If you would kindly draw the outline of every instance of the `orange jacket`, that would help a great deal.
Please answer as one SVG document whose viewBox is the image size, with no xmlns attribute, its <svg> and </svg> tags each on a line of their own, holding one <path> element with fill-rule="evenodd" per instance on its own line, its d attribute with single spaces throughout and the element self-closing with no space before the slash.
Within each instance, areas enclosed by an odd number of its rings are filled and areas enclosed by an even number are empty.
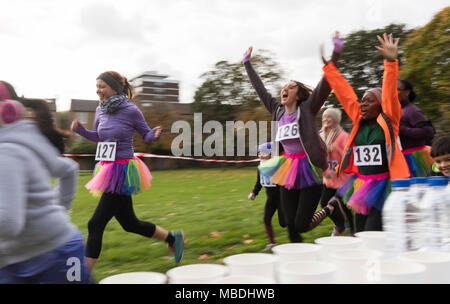
<svg viewBox="0 0 450 304">
<path fill-rule="evenodd" d="M 391 180 L 406 178 L 410 177 L 408 166 L 398 144 L 399 125 L 401 116 L 401 105 L 398 99 L 397 87 L 398 67 L 398 61 L 392 62 L 385 60 L 382 88 L 382 111 L 378 116 L 376 120 L 383 130 L 385 137 L 389 172 Z M 359 128 L 362 118 L 358 98 L 350 85 L 340 73 L 334 64 L 330 61 L 323 69 L 325 73 L 325 78 L 330 85 L 345 111 L 352 121 L 353 127 L 346 145 L 344 156 L 339 167 L 339 172 L 352 173 L 358 173 L 358 167 L 354 165 L 353 158 L 353 152 L 354 140 Z"/>
</svg>

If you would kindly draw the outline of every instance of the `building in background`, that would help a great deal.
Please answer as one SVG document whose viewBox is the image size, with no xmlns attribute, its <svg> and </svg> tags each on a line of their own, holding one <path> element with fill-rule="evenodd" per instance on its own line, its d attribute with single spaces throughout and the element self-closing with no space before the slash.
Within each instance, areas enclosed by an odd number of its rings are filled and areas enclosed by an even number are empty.
<svg viewBox="0 0 450 304">
<path fill-rule="evenodd" d="M 134 88 L 137 96 L 133 99 L 137 103 L 141 103 L 144 108 L 147 102 L 179 102 L 179 82 L 175 80 L 168 79 L 168 75 L 159 74 L 154 71 L 147 71 L 129 80 L 131 84 Z"/>
</svg>

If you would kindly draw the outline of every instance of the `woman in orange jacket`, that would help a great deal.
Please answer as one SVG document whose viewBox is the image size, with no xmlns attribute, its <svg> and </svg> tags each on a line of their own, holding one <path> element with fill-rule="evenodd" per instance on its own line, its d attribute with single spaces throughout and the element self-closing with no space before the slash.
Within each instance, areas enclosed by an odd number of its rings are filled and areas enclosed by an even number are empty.
<svg viewBox="0 0 450 304">
<path fill-rule="evenodd" d="M 399 38 L 394 40 L 392 34 L 388 35 L 384 33 L 382 38 L 377 36 L 382 46 L 377 48 L 384 58 L 384 70 L 382 88 L 374 88 L 366 91 L 360 104 L 352 88 L 332 62 L 328 62 L 324 68 L 325 77 L 353 124 L 353 128 L 350 134 L 338 172 L 354 174 L 338 191 L 336 199 L 341 199 L 351 208 L 355 211 L 356 232 L 371 230 L 382 230 L 381 213 L 386 198 L 390 191 L 390 180 L 405 178 L 409 178 L 410 174 L 406 162 L 398 144 L 399 125 L 401 116 L 401 108 L 397 92 L 398 63 L 397 56 Z"/>
</svg>

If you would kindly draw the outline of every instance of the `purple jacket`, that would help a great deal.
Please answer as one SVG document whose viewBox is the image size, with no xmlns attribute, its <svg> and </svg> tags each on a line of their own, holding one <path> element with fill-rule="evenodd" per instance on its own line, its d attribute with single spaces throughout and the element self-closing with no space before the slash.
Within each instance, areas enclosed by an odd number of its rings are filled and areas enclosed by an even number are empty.
<svg viewBox="0 0 450 304">
<path fill-rule="evenodd" d="M 401 117 L 399 129 L 399 134 L 402 147 L 403 150 L 422 146 L 431 141 L 434 137 L 435 131 L 430 122 L 426 118 L 421 110 L 411 102 L 408 100 L 401 103 L 402 108 L 401 113 Z"/>
<path fill-rule="evenodd" d="M 156 129 L 150 129 L 146 122 L 142 113 L 136 105 L 128 101 L 122 103 L 116 111 L 112 114 L 105 114 L 97 107 L 96 111 L 93 131 L 87 130 L 80 123 L 75 132 L 89 140 L 95 142 L 117 142 L 116 155 L 116 159 L 127 159 L 132 158 L 134 153 L 133 146 L 133 134 L 135 129 L 140 134 L 146 143 L 159 139 L 154 136 Z"/>
</svg>

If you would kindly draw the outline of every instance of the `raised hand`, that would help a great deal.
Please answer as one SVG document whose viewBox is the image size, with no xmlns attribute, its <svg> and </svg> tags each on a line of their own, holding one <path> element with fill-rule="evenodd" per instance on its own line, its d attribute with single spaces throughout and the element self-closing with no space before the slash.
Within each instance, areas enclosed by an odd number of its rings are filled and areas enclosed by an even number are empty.
<svg viewBox="0 0 450 304">
<path fill-rule="evenodd" d="M 378 39 L 382 46 L 383 47 L 375 46 L 380 53 L 381 53 L 384 58 L 388 60 L 393 61 L 397 59 L 399 38 L 394 39 L 392 34 L 387 35 L 385 32 L 382 39 L 378 34 L 377 37 Z"/>
<path fill-rule="evenodd" d="M 340 37 L 339 36 L 339 31 L 337 31 L 336 30 L 335 35 L 333 38 L 334 48 L 334 52 L 341 53 L 343 48 L 344 43 L 344 39 Z"/>
<path fill-rule="evenodd" d="M 248 62 L 250 60 L 253 48 L 251 45 L 245 53 L 244 52 L 243 59 L 243 63 Z"/>
</svg>

